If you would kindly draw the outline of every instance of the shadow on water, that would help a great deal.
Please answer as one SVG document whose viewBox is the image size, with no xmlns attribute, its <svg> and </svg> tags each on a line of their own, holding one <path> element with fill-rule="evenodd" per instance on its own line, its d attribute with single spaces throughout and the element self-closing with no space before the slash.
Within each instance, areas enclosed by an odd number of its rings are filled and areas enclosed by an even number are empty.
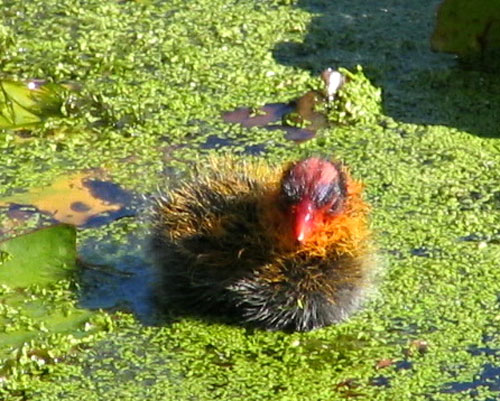
<svg viewBox="0 0 500 401">
<path fill-rule="evenodd" d="M 481 387 L 487 388 L 492 391 L 500 392 L 500 367 L 496 367 L 490 363 L 483 366 L 483 370 L 479 375 L 478 379 L 468 382 L 456 382 L 448 383 L 445 389 L 442 390 L 443 393 L 458 393 L 467 392 L 472 397 L 478 396 L 479 392 L 478 388 Z"/>
<path fill-rule="evenodd" d="M 231 139 L 225 138 L 220 137 L 216 135 L 211 135 L 207 137 L 206 142 L 200 145 L 202 150 L 210 149 L 233 148 L 237 146 L 243 146 L 243 152 L 234 151 L 235 154 L 242 154 L 256 156 L 260 155 L 264 153 L 266 149 L 264 144 L 260 144 L 252 145 L 239 142 Z"/>
<path fill-rule="evenodd" d="M 147 245 L 144 240 L 139 240 L 135 238 L 129 238 L 126 243 L 117 245 L 110 242 L 99 243 L 90 241 L 84 244 L 79 253 L 83 259 L 79 282 L 81 288 L 80 293 L 79 306 L 86 309 L 122 310 L 133 313 L 144 325 L 153 325 L 157 323 L 158 315 L 153 293 L 154 276 L 152 267 L 146 255 Z"/>
<path fill-rule="evenodd" d="M 211 324 L 217 323 L 240 327 L 244 326 L 236 317 L 229 314 L 213 314 L 202 311 L 178 309 L 165 304 L 157 296 L 156 288 L 157 284 L 155 269 L 149 256 L 150 249 L 147 234 L 140 238 L 138 233 L 129 236 L 124 243 L 115 243 L 111 239 L 100 242 L 91 240 L 86 242 L 79 250 L 81 268 L 78 280 L 80 289 L 79 294 L 79 307 L 92 310 L 101 309 L 111 311 L 120 311 L 132 313 L 145 326 L 162 326 L 171 324 L 184 318 L 194 319 Z M 253 331 L 255 327 L 248 325 L 246 330 Z"/>
<path fill-rule="evenodd" d="M 453 56 L 432 52 L 430 48 L 430 38 L 434 28 L 436 10 L 441 0 L 425 0 L 418 2 L 403 2 L 395 0 L 385 0 L 373 2 L 342 0 L 333 2 L 328 0 L 299 0 L 297 6 L 315 15 L 309 26 L 303 42 L 279 42 L 274 49 L 274 56 L 280 63 L 309 70 L 314 76 L 326 68 L 343 66 L 351 69 L 358 64 L 362 65 L 367 76 L 378 86 L 383 88 L 385 113 L 398 120 L 410 123 L 447 125 L 484 137 L 500 137 L 497 123 L 500 117 L 500 74 L 461 70 Z"/>
<path fill-rule="evenodd" d="M 472 397 L 476 397 L 479 393 L 478 387 L 488 388 L 490 391 L 500 392 L 500 366 L 496 366 L 492 364 L 486 364 L 482 367 L 482 371 L 476 376 L 476 379 L 469 382 L 449 382 L 442 391 L 444 393 L 460 393 L 467 392 Z M 474 356 L 483 355 L 487 355 L 496 358 L 500 357 L 500 348 L 494 346 L 499 343 L 495 340 L 498 340 L 497 336 L 486 336 L 482 339 L 485 346 L 481 347 L 474 346 L 470 347 L 467 351 Z"/>
</svg>

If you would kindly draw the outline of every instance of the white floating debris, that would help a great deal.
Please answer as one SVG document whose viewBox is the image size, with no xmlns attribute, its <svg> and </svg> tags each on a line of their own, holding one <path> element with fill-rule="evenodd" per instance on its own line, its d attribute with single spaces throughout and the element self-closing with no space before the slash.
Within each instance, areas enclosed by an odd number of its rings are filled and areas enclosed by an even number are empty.
<svg viewBox="0 0 500 401">
<path fill-rule="evenodd" d="M 321 73 L 321 77 L 324 82 L 326 87 L 325 90 L 327 98 L 329 102 L 333 101 L 335 95 L 340 88 L 345 82 L 345 78 L 339 71 L 328 68 Z"/>
</svg>

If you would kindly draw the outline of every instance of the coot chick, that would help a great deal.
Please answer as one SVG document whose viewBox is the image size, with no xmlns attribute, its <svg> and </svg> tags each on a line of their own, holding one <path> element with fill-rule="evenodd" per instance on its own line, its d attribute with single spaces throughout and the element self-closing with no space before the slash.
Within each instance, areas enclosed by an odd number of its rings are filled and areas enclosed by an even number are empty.
<svg viewBox="0 0 500 401">
<path fill-rule="evenodd" d="M 157 197 L 154 214 L 152 248 L 158 275 L 158 296 L 162 303 L 174 308 L 204 314 L 236 316 L 242 323 L 250 323 L 269 330 L 308 331 L 342 321 L 359 308 L 373 284 L 375 267 L 374 249 L 367 221 L 368 206 L 362 199 L 362 184 L 352 179 L 347 169 L 339 163 L 314 156 L 279 168 L 260 161 L 240 161 L 226 157 L 211 159 L 204 164 L 199 164 L 187 181 Z"/>
</svg>

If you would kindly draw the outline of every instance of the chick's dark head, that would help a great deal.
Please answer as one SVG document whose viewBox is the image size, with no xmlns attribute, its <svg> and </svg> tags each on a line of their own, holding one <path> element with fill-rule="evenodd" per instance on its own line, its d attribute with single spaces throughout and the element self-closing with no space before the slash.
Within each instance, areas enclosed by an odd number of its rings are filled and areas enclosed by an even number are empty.
<svg viewBox="0 0 500 401">
<path fill-rule="evenodd" d="M 347 192 L 345 176 L 341 167 L 327 160 L 315 157 L 311 157 L 294 164 L 284 171 L 280 188 L 280 199 L 286 214 L 290 221 L 293 239 L 300 243 L 307 242 L 314 233 L 328 220 L 342 213 Z"/>
</svg>

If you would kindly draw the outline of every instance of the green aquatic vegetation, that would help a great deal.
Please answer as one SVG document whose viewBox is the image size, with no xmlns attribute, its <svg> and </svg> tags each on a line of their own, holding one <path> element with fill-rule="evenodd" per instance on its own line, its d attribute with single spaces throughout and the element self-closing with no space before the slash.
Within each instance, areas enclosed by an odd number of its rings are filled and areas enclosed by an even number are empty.
<svg viewBox="0 0 500 401">
<path fill-rule="evenodd" d="M 372 223 L 386 272 L 372 303 L 345 324 L 306 334 L 272 333 L 171 315 L 151 326 L 140 323 L 133 314 L 114 311 L 96 312 L 75 308 L 81 283 L 64 269 L 60 282 L 28 286 L 19 293 L 10 286 L 0 287 L 3 318 L 18 335 L 13 346 L 2 343 L 0 349 L 8 369 L 0 374 L 0 397 L 12 400 L 35 400 L 165 399 L 332 400 L 352 398 L 376 400 L 462 400 L 470 390 L 443 392 L 455 382 L 474 383 L 478 400 L 495 397 L 493 385 L 481 375 L 486 366 L 497 363 L 492 351 L 498 342 L 498 260 L 499 194 L 498 79 L 491 75 L 454 69 L 453 61 L 428 49 L 436 1 L 369 3 L 318 1 L 138 1 L 3 0 L 0 28 L 0 62 L 2 78 L 19 82 L 40 78 L 54 83 L 79 82 L 83 107 L 76 98 L 74 111 L 17 131 L 6 129 L 0 134 L 0 197 L 19 199 L 20 191 L 49 184 L 60 174 L 103 167 L 121 187 L 146 195 L 153 193 L 165 174 L 178 181 L 193 161 L 215 151 L 205 144 L 211 135 L 226 141 L 218 151 L 244 154 L 252 145 L 264 150 L 260 157 L 277 162 L 317 154 L 332 156 L 348 165 L 353 175 L 365 183 L 367 199 L 372 206 Z M 250 129 L 222 122 L 221 113 L 238 107 L 290 101 L 319 86 L 316 75 L 325 67 L 341 68 L 350 77 L 330 118 L 341 123 L 321 130 L 314 139 L 298 145 L 284 140 L 283 133 L 256 127 Z M 144 258 L 144 269 L 149 269 L 147 250 L 137 244 L 147 236 L 148 216 L 123 219 L 102 227 L 80 231 L 77 240 L 80 256 L 85 260 L 92 249 L 92 262 L 114 265 L 110 245 L 119 244 L 124 253 Z M 2 228 L 12 220 L 2 208 Z M 39 223 L 32 220 L 20 224 L 19 230 Z M 420 343 L 429 344 L 423 352 L 413 350 Z M 11 257 L 4 251 L 0 259 L 8 264 Z"/>
<path fill-rule="evenodd" d="M 333 101 L 322 105 L 321 108 L 326 110 L 328 121 L 334 124 L 362 124 L 367 125 L 375 123 L 380 116 L 382 111 L 382 103 L 381 90 L 372 84 L 363 72 L 362 67 L 358 65 L 353 72 L 341 67 L 338 71 L 343 74 L 346 80 L 345 84 L 339 89 Z"/>
<path fill-rule="evenodd" d="M 0 291 L 0 376 L 11 392 L 19 386 L 16 382 L 47 374 L 53 365 L 74 353 L 105 327 L 96 313 L 77 308 L 74 294 L 76 289 L 74 278 L 76 271 L 76 236 L 75 227 L 60 225 L 38 231 L 0 242 L 0 280 L 2 284 Z"/>
</svg>

